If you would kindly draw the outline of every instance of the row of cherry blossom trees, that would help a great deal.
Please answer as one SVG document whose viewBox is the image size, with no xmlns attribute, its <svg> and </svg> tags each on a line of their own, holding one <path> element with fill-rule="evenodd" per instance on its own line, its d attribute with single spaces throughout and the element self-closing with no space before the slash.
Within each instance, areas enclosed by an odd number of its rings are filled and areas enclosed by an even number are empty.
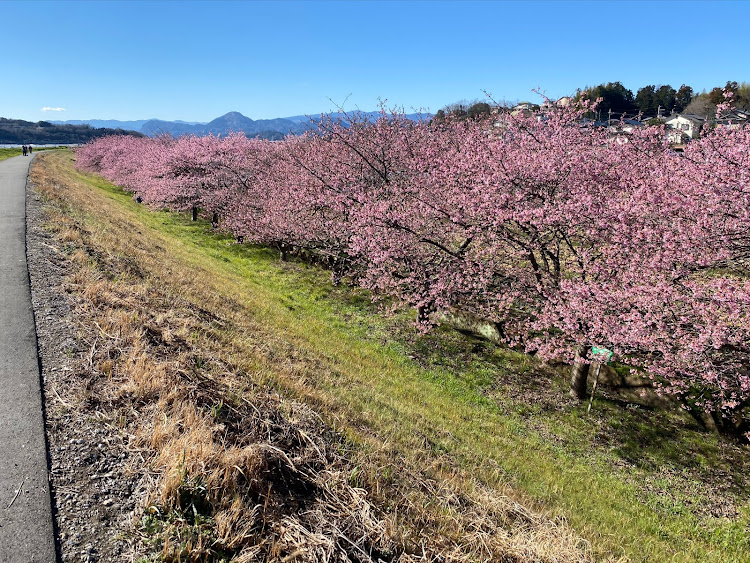
<svg viewBox="0 0 750 563">
<path fill-rule="evenodd" d="M 548 358 L 571 360 L 582 346 L 599 345 L 613 349 L 621 361 L 651 376 L 663 390 L 677 395 L 691 408 L 708 412 L 727 429 L 747 431 L 750 400 L 750 279 L 747 274 L 750 257 L 750 129 L 719 129 L 690 144 L 681 156 L 670 150 L 659 127 L 618 137 L 581 125 L 578 110 L 561 109 L 530 117 L 508 115 L 477 120 L 412 121 L 399 114 L 383 114 L 375 121 L 352 115 L 342 122 L 323 118 L 316 132 L 278 142 L 248 139 L 243 136 L 160 138 L 108 137 L 78 149 L 77 166 L 103 175 L 154 207 L 181 210 L 196 209 L 242 240 L 302 253 L 328 265 L 339 280 L 342 276 L 373 291 L 417 308 L 421 325 L 428 328 L 442 310 L 460 309 L 494 322 L 509 344 Z"/>
</svg>

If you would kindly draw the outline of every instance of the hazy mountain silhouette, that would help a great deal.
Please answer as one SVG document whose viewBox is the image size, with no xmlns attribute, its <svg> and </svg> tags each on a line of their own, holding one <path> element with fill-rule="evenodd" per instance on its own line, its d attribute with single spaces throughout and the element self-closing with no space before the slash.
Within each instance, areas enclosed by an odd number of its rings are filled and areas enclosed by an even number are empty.
<svg viewBox="0 0 750 563">
<path fill-rule="evenodd" d="M 156 119 L 152 119 L 145 122 L 139 130 L 142 133 L 149 136 L 154 136 L 168 134 L 175 137 L 185 134 L 200 134 L 198 131 L 206 124 L 191 124 L 183 122 L 169 121 L 165 121 Z"/>
<path fill-rule="evenodd" d="M 180 121 L 168 121 L 156 119 L 127 121 L 107 120 L 79 120 L 55 123 L 68 124 L 87 124 L 93 127 L 118 127 L 122 129 L 137 131 L 149 136 L 154 136 L 167 134 L 176 137 L 187 134 L 202 136 L 210 134 L 224 136 L 232 132 L 243 132 L 249 137 L 257 137 L 267 139 L 278 140 L 289 134 L 298 135 L 316 127 L 316 123 L 320 120 L 320 115 L 309 116 L 301 115 L 283 118 L 253 120 L 236 111 L 231 111 L 207 123 L 200 123 Z M 369 119 L 376 119 L 381 112 L 360 112 Z M 409 114 L 408 118 L 416 120 L 424 116 L 417 114 Z"/>
</svg>

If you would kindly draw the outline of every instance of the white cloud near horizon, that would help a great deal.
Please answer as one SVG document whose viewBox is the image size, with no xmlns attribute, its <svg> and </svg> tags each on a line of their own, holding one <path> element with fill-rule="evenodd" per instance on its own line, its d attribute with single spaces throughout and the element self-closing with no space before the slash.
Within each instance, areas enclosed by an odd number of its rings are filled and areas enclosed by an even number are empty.
<svg viewBox="0 0 750 563">
<path fill-rule="evenodd" d="M 40 110 L 43 112 L 53 111 L 56 112 L 66 111 L 66 108 L 58 107 L 44 107 Z"/>
</svg>

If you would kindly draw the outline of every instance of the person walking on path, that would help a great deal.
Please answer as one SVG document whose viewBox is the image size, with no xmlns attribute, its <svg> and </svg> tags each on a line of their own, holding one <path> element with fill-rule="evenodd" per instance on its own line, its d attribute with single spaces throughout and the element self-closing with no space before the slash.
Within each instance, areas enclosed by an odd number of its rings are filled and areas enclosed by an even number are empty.
<svg viewBox="0 0 750 563">
<path fill-rule="evenodd" d="M 23 144 L 22 149 L 23 156 L 27 156 L 27 146 Z"/>
<path fill-rule="evenodd" d="M 32 150 L 32 146 L 30 145 L 28 145 L 28 150 L 29 156 L 31 155 L 33 151 Z"/>
<path fill-rule="evenodd" d="M 0 162 L 0 243 L 4 251 L 0 254 L 0 307 L 3 317 L 0 327 L 0 563 L 55 563 L 56 555 L 41 394 L 41 386 L 35 324 L 32 310 L 25 242 L 25 202 L 26 180 L 32 159 L 14 157 Z"/>
</svg>

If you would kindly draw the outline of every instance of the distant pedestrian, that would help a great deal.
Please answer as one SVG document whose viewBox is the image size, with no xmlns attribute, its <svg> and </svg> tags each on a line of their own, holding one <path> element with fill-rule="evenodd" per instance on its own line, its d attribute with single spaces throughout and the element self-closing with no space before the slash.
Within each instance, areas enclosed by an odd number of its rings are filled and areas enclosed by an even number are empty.
<svg viewBox="0 0 750 563">
<path fill-rule="evenodd" d="M 27 156 L 27 146 L 23 144 L 22 149 L 23 156 Z"/>
<path fill-rule="evenodd" d="M 32 152 L 32 147 L 30 144 L 28 147 L 28 151 L 29 155 L 31 155 L 33 151 Z"/>
</svg>

